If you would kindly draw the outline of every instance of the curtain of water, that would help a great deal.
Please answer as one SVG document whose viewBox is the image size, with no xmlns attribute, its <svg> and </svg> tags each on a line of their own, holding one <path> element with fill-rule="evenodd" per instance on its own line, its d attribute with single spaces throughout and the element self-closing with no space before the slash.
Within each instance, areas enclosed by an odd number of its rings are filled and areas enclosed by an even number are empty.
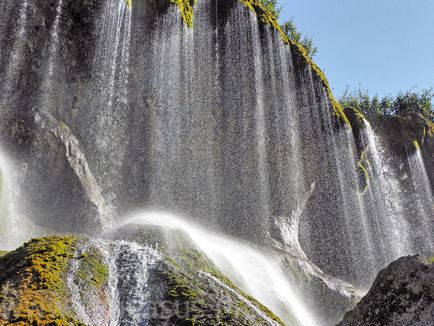
<svg viewBox="0 0 434 326">
<path fill-rule="evenodd" d="M 7 61 L 5 70 L 0 80 L 3 82 L 0 86 L 0 99 L 6 100 L 8 97 L 13 96 L 13 92 L 17 89 L 18 85 L 17 83 L 19 78 L 20 68 L 24 59 L 23 52 L 27 35 L 27 26 L 29 6 L 29 0 L 23 0 L 19 6 L 19 16 L 15 26 L 15 34 L 13 34 L 12 48 L 9 57 L 5 55 Z M 8 21 L 5 16 L 3 21 Z M 8 4 L 12 2 L 4 2 Z M 7 33 L 0 33 L 4 35 Z M 4 101 L 0 101 L 1 104 Z"/>
<path fill-rule="evenodd" d="M 413 184 L 414 194 L 414 198 L 415 216 L 417 216 L 418 226 L 415 236 L 415 240 L 417 243 L 417 248 L 425 252 L 429 252 L 434 249 L 432 235 L 434 231 L 432 221 L 433 223 L 434 211 L 434 199 L 430 182 L 428 177 L 423 159 L 418 145 L 416 150 L 413 154 L 407 153 L 408 161 L 411 173 L 411 179 Z"/>
<path fill-rule="evenodd" d="M 38 109 L 48 112 L 53 112 L 57 109 L 58 93 L 58 81 L 60 80 L 59 61 L 60 40 L 61 36 L 63 9 L 64 11 L 64 0 L 57 0 L 56 6 L 55 17 L 54 21 L 49 31 L 48 56 L 44 65 L 45 70 L 44 71 L 41 88 L 39 92 L 39 100 Z"/>
<path fill-rule="evenodd" d="M 249 245 L 205 230 L 189 222 L 184 221 L 170 214 L 146 212 L 123 221 L 120 227 L 127 224 L 140 225 L 156 225 L 171 228 L 177 228 L 186 232 L 197 246 L 216 264 L 220 271 L 244 291 L 251 295 L 269 308 L 286 322 L 292 323 L 292 316 L 296 318 L 301 325 L 316 325 L 317 323 L 312 313 L 306 309 L 302 299 L 298 297 L 292 285 L 279 266 L 278 261 Z"/>
<path fill-rule="evenodd" d="M 95 53 L 91 68 L 94 77 L 88 81 L 82 95 L 86 112 L 77 112 L 73 119 L 72 123 L 86 135 L 82 140 L 85 146 L 93 150 L 88 152 L 91 169 L 96 173 L 98 181 L 103 190 L 111 196 L 110 200 L 115 200 L 115 191 L 122 179 L 120 173 L 126 160 L 125 151 L 128 141 L 128 114 L 131 108 L 128 99 L 130 90 L 128 83 L 130 72 L 131 21 L 132 11 L 127 5 L 126 0 L 109 0 L 104 2 L 98 20 L 95 24 L 97 28 L 101 30 L 96 41 Z M 83 119 L 88 120 L 87 124 L 83 124 Z"/>
<path fill-rule="evenodd" d="M 31 238 L 44 235 L 46 231 L 34 225 L 23 213 L 21 208 L 25 205 L 25 201 L 20 192 L 20 186 L 22 182 L 22 176 L 26 174 L 25 166 L 19 166 L 11 161 L 4 152 L 0 151 L 0 249 L 5 250 L 11 250 L 16 248 L 23 243 Z"/>
<path fill-rule="evenodd" d="M 363 135 L 367 151 L 367 156 L 370 163 L 368 169 L 370 173 L 370 186 L 366 195 L 366 205 L 370 206 L 372 218 L 371 218 L 370 225 L 376 238 L 376 254 L 378 261 L 377 269 L 383 268 L 387 264 L 396 259 L 404 255 L 412 253 L 412 248 L 408 224 L 402 209 L 403 204 L 401 198 L 402 192 L 400 183 L 392 168 L 387 162 L 384 151 L 378 138 L 374 133 L 369 121 L 364 121 Z"/>
<path fill-rule="evenodd" d="M 149 308 L 150 304 L 148 282 L 149 272 L 156 263 L 162 259 L 159 253 L 154 249 L 133 243 L 122 241 L 111 242 L 103 241 L 93 241 L 94 245 L 102 251 L 105 255 L 109 269 L 110 313 L 110 325 L 140 325 L 147 324 L 149 317 Z"/>
</svg>

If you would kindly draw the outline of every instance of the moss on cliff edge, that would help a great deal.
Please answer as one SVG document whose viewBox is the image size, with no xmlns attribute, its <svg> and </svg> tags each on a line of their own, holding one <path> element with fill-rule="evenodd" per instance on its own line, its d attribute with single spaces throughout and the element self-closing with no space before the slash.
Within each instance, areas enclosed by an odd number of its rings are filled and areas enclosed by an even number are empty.
<svg viewBox="0 0 434 326">
<path fill-rule="evenodd" d="M 319 77 L 325 88 L 336 117 L 339 121 L 346 124 L 351 127 L 351 124 L 346 116 L 342 107 L 339 103 L 334 97 L 332 93 L 327 79 L 325 75 L 322 71 L 313 61 L 309 56 L 306 51 L 302 46 L 291 41 L 282 29 L 275 15 L 266 8 L 263 4 L 261 0 L 238 0 L 243 4 L 256 13 L 260 21 L 265 24 L 269 25 L 275 29 L 280 35 L 284 42 L 290 46 L 294 50 L 298 52 L 310 66 L 315 74 Z"/>
<path fill-rule="evenodd" d="M 332 94 L 328 81 L 325 75 L 322 71 L 313 61 L 302 46 L 291 41 L 282 29 L 275 15 L 263 4 L 261 0 L 238 0 L 244 5 L 254 12 L 262 23 L 269 25 L 279 33 L 284 42 L 290 46 L 295 51 L 300 54 L 303 59 L 311 68 L 314 73 L 319 77 L 325 88 L 336 117 L 340 122 L 346 124 L 351 127 L 351 124 L 346 116 L 342 107 Z M 178 6 L 185 23 L 191 28 L 193 27 L 193 19 L 194 15 L 193 8 L 196 0 L 170 0 L 170 2 Z"/>
<path fill-rule="evenodd" d="M 339 121 L 351 127 L 351 124 L 344 112 L 343 108 L 340 104 L 334 97 L 331 91 L 328 80 L 322 70 L 318 67 L 307 53 L 304 47 L 290 40 L 281 27 L 275 15 L 259 0 L 238 0 L 244 5 L 254 12 L 258 17 L 261 23 L 269 25 L 279 33 L 283 41 L 290 46 L 295 51 L 300 54 L 306 63 L 310 66 L 312 70 L 318 77 L 324 86 L 328 97 L 333 108 L 334 114 Z M 183 19 L 186 25 L 191 28 L 193 27 L 193 23 L 194 13 L 193 8 L 196 0 L 170 0 L 171 3 L 178 6 Z"/>
<path fill-rule="evenodd" d="M 73 256 L 77 244 L 79 240 L 72 236 L 53 236 L 44 238 L 32 240 L 16 250 L 8 254 L 0 259 L 0 324 L 6 323 L 14 325 L 84 325 L 72 315 L 68 304 L 68 291 L 65 280 L 69 262 Z"/>
<path fill-rule="evenodd" d="M 171 3 L 177 5 L 180 11 L 182 17 L 186 25 L 191 28 L 193 27 L 193 22 L 194 16 L 193 7 L 195 3 L 195 0 L 170 0 Z"/>
</svg>

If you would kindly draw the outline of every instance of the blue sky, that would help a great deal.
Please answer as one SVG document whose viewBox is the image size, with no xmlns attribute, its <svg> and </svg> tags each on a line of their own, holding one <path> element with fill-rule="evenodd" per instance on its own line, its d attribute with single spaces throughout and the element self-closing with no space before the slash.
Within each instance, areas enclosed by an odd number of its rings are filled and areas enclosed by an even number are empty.
<svg viewBox="0 0 434 326">
<path fill-rule="evenodd" d="M 340 96 L 347 86 L 353 89 L 358 89 L 359 85 L 373 95 L 397 94 L 401 90 L 405 90 L 413 88 L 420 89 L 434 86 L 434 0 L 280 0 L 280 4 L 283 8 L 281 15 L 281 21 L 292 17 L 301 31 L 313 37 L 314 42 L 318 47 L 319 51 L 314 60 L 325 72 L 336 96 Z"/>
</svg>

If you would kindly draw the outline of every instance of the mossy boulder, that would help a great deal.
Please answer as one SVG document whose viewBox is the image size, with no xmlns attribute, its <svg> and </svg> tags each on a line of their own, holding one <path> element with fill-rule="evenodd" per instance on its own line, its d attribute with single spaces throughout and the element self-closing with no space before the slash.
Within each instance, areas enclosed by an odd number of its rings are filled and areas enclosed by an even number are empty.
<svg viewBox="0 0 434 326">
<path fill-rule="evenodd" d="M 77 255 L 78 250 L 87 241 L 73 236 L 51 236 L 44 238 L 31 240 L 16 250 L 0 258 L 0 324 L 25 325 L 85 325 L 81 317 L 77 314 L 72 301 L 71 289 L 68 283 L 68 274 L 74 261 L 78 262 L 82 267 L 81 273 L 82 277 L 81 293 L 99 293 L 98 300 L 91 303 L 95 306 L 101 306 L 107 299 L 105 273 L 98 269 L 95 262 L 98 258 L 89 256 Z"/>
<path fill-rule="evenodd" d="M 404 116 L 399 117 L 380 115 L 373 118 L 369 119 L 375 129 L 385 141 L 387 146 L 392 152 L 398 156 L 402 156 L 406 157 L 407 152 L 415 152 L 418 148 L 414 145 L 416 141 L 422 148 L 427 141 L 431 141 L 434 136 L 434 125 L 432 121 L 430 121 L 420 114 L 414 113 L 410 113 Z"/>
<path fill-rule="evenodd" d="M 214 264 L 195 245 L 190 238 L 184 231 L 156 226 L 148 226 L 128 225 L 110 237 L 127 241 L 135 241 L 143 245 L 154 247 L 161 253 L 163 258 L 150 273 L 149 288 L 152 305 L 149 324 L 152 325 L 283 325 L 282 321 L 267 308 L 252 297 L 242 291 L 220 272 Z"/>
<path fill-rule="evenodd" d="M 342 326 L 355 326 L 361 325 L 368 326 L 381 325 L 385 326 L 406 325 L 432 325 L 434 313 L 434 266 L 431 259 L 422 259 L 418 256 L 402 257 L 391 264 L 380 272 L 377 277 L 368 293 L 353 310 L 347 313 L 344 319 L 339 325 Z"/>
<path fill-rule="evenodd" d="M 193 243 L 187 234 L 182 231 L 152 227 L 129 226 L 122 229 L 109 240 L 92 240 L 71 236 L 53 236 L 32 240 L 16 250 L 0 258 L 0 324 L 25 325 L 108 325 L 113 322 L 127 324 L 140 320 L 152 325 L 283 325 L 283 323 L 267 308 L 232 284 Z M 136 266 L 127 248 L 149 248 L 157 258 L 143 270 L 137 270 L 137 266 L 142 266 L 138 260 Z M 129 293 L 135 293 L 140 300 L 142 292 L 147 301 L 143 317 L 128 310 L 130 297 Z M 146 283 L 144 288 L 136 288 L 135 272 L 146 275 Z M 114 286 L 113 275 L 117 278 Z M 125 263 L 130 268 L 125 270 Z"/>
<path fill-rule="evenodd" d="M 366 118 L 364 114 L 357 109 L 353 107 L 345 107 L 344 112 L 350 122 L 352 126 L 353 130 L 354 133 L 358 133 L 360 130 L 365 128 L 364 120 L 366 120 Z"/>
</svg>

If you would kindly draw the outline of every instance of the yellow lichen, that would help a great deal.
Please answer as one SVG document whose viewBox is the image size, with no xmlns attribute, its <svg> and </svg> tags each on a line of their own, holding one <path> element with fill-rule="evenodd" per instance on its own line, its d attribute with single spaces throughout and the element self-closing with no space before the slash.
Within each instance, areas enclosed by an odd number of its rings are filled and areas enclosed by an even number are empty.
<svg viewBox="0 0 434 326">
<path fill-rule="evenodd" d="M 130 9 L 132 6 L 132 0 L 126 0 L 127 5 Z"/>
<path fill-rule="evenodd" d="M 417 151 L 421 150 L 420 149 L 420 146 L 418 141 L 416 140 L 414 140 L 413 143 L 414 146 Z"/>
<path fill-rule="evenodd" d="M 193 28 L 193 22 L 194 16 L 193 7 L 195 3 L 195 0 L 170 0 L 171 3 L 177 5 L 180 11 L 182 17 L 185 23 L 189 28 Z"/>
</svg>

